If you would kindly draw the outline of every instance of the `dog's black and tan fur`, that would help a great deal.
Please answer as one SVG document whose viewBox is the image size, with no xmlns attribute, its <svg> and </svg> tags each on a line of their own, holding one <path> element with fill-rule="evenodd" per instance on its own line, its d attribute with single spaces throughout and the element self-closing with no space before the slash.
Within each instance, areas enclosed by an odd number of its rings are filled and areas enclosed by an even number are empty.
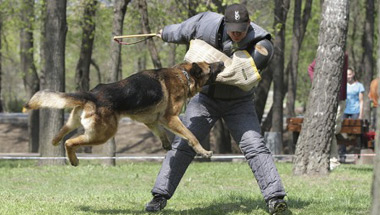
<svg viewBox="0 0 380 215">
<path fill-rule="evenodd" d="M 202 62 L 200 63 L 183 63 L 171 68 L 166 68 L 155 70 L 148 70 L 137 73 L 125 79 L 118 82 L 107 84 L 100 84 L 93 89 L 87 92 L 69 93 L 46 91 L 40 91 L 35 94 L 25 106 L 25 110 L 44 108 L 73 108 L 67 122 L 61 129 L 52 141 L 53 145 L 58 145 L 64 136 L 81 125 L 84 127 L 84 134 L 67 140 L 65 143 L 66 152 L 72 166 L 78 166 L 78 160 L 75 153 L 76 149 L 81 146 L 98 145 L 104 143 L 116 134 L 119 120 L 122 116 L 128 116 L 132 119 L 139 121 L 147 125 L 151 129 L 154 134 L 160 138 L 163 147 L 167 150 L 171 149 L 171 145 L 167 137 L 163 127 L 187 140 L 190 146 L 199 154 L 204 157 L 210 157 L 213 152 L 204 150 L 192 133 L 183 125 L 178 116 L 186 100 L 200 91 L 202 86 L 215 77 L 224 68 L 223 63 L 217 63 L 209 64 Z"/>
</svg>

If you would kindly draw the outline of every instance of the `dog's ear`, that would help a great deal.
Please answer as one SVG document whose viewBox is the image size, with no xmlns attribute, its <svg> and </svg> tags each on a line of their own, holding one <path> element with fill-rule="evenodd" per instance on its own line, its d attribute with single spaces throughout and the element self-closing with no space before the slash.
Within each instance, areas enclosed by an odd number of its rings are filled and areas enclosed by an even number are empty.
<svg viewBox="0 0 380 215">
<path fill-rule="evenodd" d="M 203 70 L 202 69 L 199 65 L 198 63 L 192 63 L 192 68 L 190 70 L 190 74 L 196 78 L 199 79 L 202 77 Z"/>
</svg>

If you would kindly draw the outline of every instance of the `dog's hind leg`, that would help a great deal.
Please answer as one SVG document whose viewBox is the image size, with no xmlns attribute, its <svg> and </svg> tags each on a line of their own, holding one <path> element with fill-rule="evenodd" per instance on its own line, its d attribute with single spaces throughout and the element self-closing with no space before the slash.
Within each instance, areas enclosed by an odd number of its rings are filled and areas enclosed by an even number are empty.
<svg viewBox="0 0 380 215">
<path fill-rule="evenodd" d="M 57 135 L 53 138 L 52 143 L 54 145 L 58 145 L 59 143 L 66 134 L 67 136 L 67 134 L 80 126 L 80 116 L 82 109 L 82 108 L 78 106 L 79 107 L 75 107 L 71 112 L 68 120 L 65 125 L 61 128 Z"/>
<path fill-rule="evenodd" d="M 192 133 L 192 132 L 185 127 L 181 121 L 178 116 L 169 116 L 171 117 L 166 117 L 164 118 L 168 121 L 161 121 L 161 122 L 164 126 L 175 134 L 179 136 L 188 141 L 188 144 L 193 148 L 195 152 L 199 154 L 203 157 L 206 158 L 210 158 L 212 155 L 212 151 L 207 151 L 202 147 L 197 139 Z"/>
<path fill-rule="evenodd" d="M 172 149 L 171 144 L 164 128 L 163 127 L 156 123 L 152 124 L 146 124 L 146 125 L 156 136 L 160 138 L 162 145 L 163 148 L 168 151 Z"/>
<path fill-rule="evenodd" d="M 79 162 L 79 161 L 75 153 L 80 144 L 86 142 L 86 138 L 87 139 L 85 135 L 80 135 L 80 136 L 70 139 L 67 140 L 65 144 L 66 153 L 72 166 L 78 166 Z"/>
<path fill-rule="evenodd" d="M 81 135 L 74 138 L 68 139 L 65 143 L 65 147 L 67 156 L 72 166 L 78 166 L 79 162 L 75 152 L 81 146 L 88 146 L 99 145 L 104 143 L 110 138 L 102 139 L 105 137 L 100 138 L 95 136 L 96 137 L 89 137 L 88 135 L 84 134 Z"/>
<path fill-rule="evenodd" d="M 82 146 L 88 146 L 99 145 L 104 143 L 116 134 L 118 122 L 117 117 L 107 116 L 101 120 L 97 121 L 95 120 L 87 119 L 87 123 L 84 124 L 85 133 L 79 136 L 69 139 L 65 142 L 65 146 L 68 159 L 69 158 L 71 165 L 76 166 L 80 163 L 75 153 L 78 148 Z"/>
</svg>

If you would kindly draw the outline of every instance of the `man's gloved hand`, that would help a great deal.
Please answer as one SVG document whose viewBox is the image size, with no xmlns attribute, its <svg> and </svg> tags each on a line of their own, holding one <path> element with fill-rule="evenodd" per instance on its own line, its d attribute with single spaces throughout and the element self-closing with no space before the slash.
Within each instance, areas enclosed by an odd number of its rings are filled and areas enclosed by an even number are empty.
<svg viewBox="0 0 380 215">
<path fill-rule="evenodd" d="M 225 84 L 236 86 L 245 91 L 249 91 L 258 84 L 261 79 L 261 77 L 257 69 L 254 61 L 251 56 L 247 51 L 243 50 L 244 51 L 236 51 L 233 55 L 232 60 L 232 64 L 226 67 L 222 72 L 218 74 L 216 78 L 216 82 L 219 82 Z"/>
<path fill-rule="evenodd" d="M 162 38 L 162 33 L 163 29 L 160 29 L 159 32 L 157 32 L 156 36 L 160 38 Z"/>
</svg>

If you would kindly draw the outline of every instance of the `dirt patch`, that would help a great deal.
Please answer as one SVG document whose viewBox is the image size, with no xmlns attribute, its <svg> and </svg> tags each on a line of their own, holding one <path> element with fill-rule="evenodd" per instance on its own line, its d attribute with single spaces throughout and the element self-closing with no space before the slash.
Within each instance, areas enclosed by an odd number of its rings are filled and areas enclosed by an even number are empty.
<svg viewBox="0 0 380 215">
<path fill-rule="evenodd" d="M 14 124 L 10 123 L 5 123 L 7 124 L 0 124 L 0 153 L 23 153 L 28 152 L 28 143 L 27 128 L 27 124 L 21 123 Z"/>
<path fill-rule="evenodd" d="M 165 150 L 162 149 L 160 141 L 152 133 L 144 124 L 137 122 L 132 121 L 128 122 L 121 122 L 117 133 L 115 137 L 117 150 L 117 153 L 142 154 L 165 153 Z M 17 123 L 0 123 L 0 153 L 28 153 L 28 145 L 27 124 L 19 122 Z M 96 146 L 91 150 L 95 154 L 101 154 L 102 146 Z"/>
<path fill-rule="evenodd" d="M 118 132 L 115 137 L 116 143 L 116 153 L 121 154 L 165 154 L 166 152 L 162 147 L 159 139 L 153 135 L 153 134 L 144 124 L 125 117 L 120 120 Z M 29 142 L 27 120 L 28 115 L 21 113 L 0 113 L 0 153 L 28 153 L 29 151 L 28 140 Z M 214 132 L 211 130 L 209 138 L 209 145 L 205 143 L 204 144 L 205 149 L 210 149 L 216 153 L 220 153 L 217 146 Z M 231 148 L 231 154 L 241 154 L 240 150 L 237 144 L 232 139 Z M 91 150 L 93 154 L 103 154 L 103 145 L 98 146 L 93 146 Z M 77 152 L 84 152 L 84 147 L 77 149 Z M 169 138 L 173 138 L 174 136 L 168 132 Z M 64 115 L 67 121 L 68 115 Z"/>
</svg>

